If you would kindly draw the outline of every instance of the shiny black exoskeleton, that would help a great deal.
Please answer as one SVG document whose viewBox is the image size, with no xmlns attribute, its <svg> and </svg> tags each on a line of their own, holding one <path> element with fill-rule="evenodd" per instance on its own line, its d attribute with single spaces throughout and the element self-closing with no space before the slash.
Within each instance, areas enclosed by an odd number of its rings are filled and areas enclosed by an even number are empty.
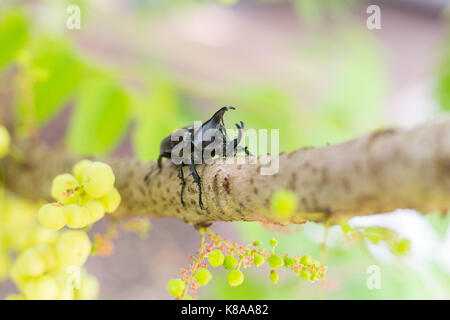
<svg viewBox="0 0 450 320">
<path fill-rule="evenodd" d="M 239 146 L 242 136 L 242 132 L 244 128 L 244 124 L 241 120 L 240 124 L 235 124 L 238 130 L 238 138 L 229 141 L 226 131 L 223 120 L 224 113 L 229 110 L 236 110 L 231 106 L 226 106 L 217 111 L 210 119 L 197 128 L 192 125 L 177 130 L 173 133 L 162 140 L 160 147 L 160 153 L 157 163 L 157 167 L 160 171 L 162 167 L 161 163 L 163 157 L 171 159 L 173 156 L 174 147 L 178 148 L 175 155 L 178 159 L 177 163 L 178 167 L 178 177 L 181 182 L 181 188 L 180 199 L 183 206 L 186 206 L 183 197 L 184 189 L 186 184 L 183 171 L 183 166 L 187 165 L 198 187 L 199 195 L 199 204 L 200 208 L 205 210 L 202 200 L 202 189 L 200 177 L 195 167 L 196 163 L 203 163 L 217 155 L 221 155 L 222 157 L 235 156 L 237 152 L 244 151 L 247 155 L 251 155 L 247 148 Z M 189 152 L 185 152 L 179 147 L 183 144 L 188 147 Z M 149 178 L 153 170 L 146 175 L 145 180 Z M 222 154 L 217 154 L 215 150 L 220 150 Z M 175 140 L 173 137 L 179 137 Z"/>
</svg>

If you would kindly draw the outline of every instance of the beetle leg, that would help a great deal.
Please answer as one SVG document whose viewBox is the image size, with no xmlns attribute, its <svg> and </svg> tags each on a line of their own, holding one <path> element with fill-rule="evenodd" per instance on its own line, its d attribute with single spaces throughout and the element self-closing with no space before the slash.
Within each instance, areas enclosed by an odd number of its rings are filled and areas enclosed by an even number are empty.
<svg viewBox="0 0 450 320">
<path fill-rule="evenodd" d="M 244 127 L 244 124 L 241 120 L 240 122 L 240 126 L 239 124 L 235 124 L 238 130 L 238 136 L 237 138 L 233 140 L 233 149 L 234 151 L 233 156 L 237 156 L 236 155 L 239 151 L 239 145 L 242 139 Z"/>
<path fill-rule="evenodd" d="M 225 140 L 223 144 L 223 157 L 234 156 L 240 151 L 239 147 L 239 143 L 241 142 L 243 134 L 244 124 L 241 120 L 239 125 L 237 122 L 235 125 L 237 127 L 238 131 L 238 136 L 237 138 L 230 141 Z M 227 153 L 227 148 L 230 148 L 231 154 Z"/>
<path fill-rule="evenodd" d="M 144 178 L 145 183 L 146 182 L 150 176 L 155 170 L 157 168 L 152 168 L 146 175 Z"/>
<path fill-rule="evenodd" d="M 157 169 L 158 169 L 160 173 L 162 169 L 162 160 L 163 156 L 161 155 L 159 155 L 157 162 L 157 166 L 153 168 L 148 172 L 144 178 L 144 181 L 147 181 L 154 171 Z"/>
<path fill-rule="evenodd" d="M 162 157 L 163 159 L 162 155 L 159 155 L 157 162 L 157 166 L 160 172 L 162 169 Z"/>
<path fill-rule="evenodd" d="M 237 146 L 236 151 L 236 153 L 241 152 L 246 152 L 244 153 L 248 156 L 253 156 L 253 154 L 249 151 L 247 146 L 243 147 L 241 146 Z"/>
<path fill-rule="evenodd" d="M 222 149 L 223 147 L 222 154 L 222 158 L 226 158 L 227 156 L 227 142 L 224 141 L 223 145 Z"/>
<path fill-rule="evenodd" d="M 192 175 L 194 179 L 194 182 L 196 182 L 198 187 L 199 195 L 199 205 L 202 210 L 206 210 L 208 209 L 204 207 L 202 200 L 202 193 L 201 180 L 199 175 L 195 167 L 195 165 L 193 159 L 193 155 L 191 155 L 191 159 L 192 159 L 191 163 L 189 165 L 190 172 Z"/>
<path fill-rule="evenodd" d="M 186 206 L 184 201 L 183 198 L 184 191 L 186 183 L 184 177 L 183 169 L 183 165 L 180 165 L 178 170 L 178 178 L 182 181 L 180 182 L 181 186 L 180 199 L 182 205 L 185 206 Z"/>
</svg>

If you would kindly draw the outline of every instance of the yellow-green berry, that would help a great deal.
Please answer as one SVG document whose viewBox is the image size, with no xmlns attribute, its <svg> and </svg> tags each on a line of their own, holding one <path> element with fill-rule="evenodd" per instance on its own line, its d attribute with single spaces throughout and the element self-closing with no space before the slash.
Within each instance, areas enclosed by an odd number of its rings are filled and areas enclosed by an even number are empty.
<svg viewBox="0 0 450 320">
<path fill-rule="evenodd" d="M 195 276 L 195 280 L 201 285 L 205 285 L 211 280 L 212 276 L 210 272 L 205 268 L 201 268 L 197 270 Z"/>
<path fill-rule="evenodd" d="M 303 255 L 300 260 L 300 263 L 304 265 L 308 266 L 312 264 L 312 260 L 310 256 L 308 255 Z"/>
<path fill-rule="evenodd" d="M 121 197 L 117 189 L 116 188 L 112 188 L 106 195 L 99 199 L 99 201 L 103 204 L 106 213 L 113 213 L 119 206 L 121 202 Z"/>
<path fill-rule="evenodd" d="M 265 258 L 261 255 L 259 254 L 255 254 L 254 257 L 253 264 L 256 266 L 260 266 L 265 263 Z"/>
<path fill-rule="evenodd" d="M 38 220 L 40 224 L 46 228 L 53 230 L 58 230 L 64 227 L 67 222 L 68 216 L 63 206 L 57 203 L 51 203 L 45 205 L 41 207 L 38 213 Z"/>
<path fill-rule="evenodd" d="M 284 263 L 285 267 L 290 268 L 294 267 L 295 259 L 290 257 L 285 257 L 284 259 Z"/>
<path fill-rule="evenodd" d="M 78 199 L 79 195 L 76 190 L 79 188 L 79 183 L 73 175 L 67 173 L 65 174 L 61 174 L 56 176 L 52 181 L 51 194 L 53 198 L 62 203 L 65 204 L 71 203 Z"/>
<path fill-rule="evenodd" d="M 310 280 L 310 276 L 311 276 L 309 271 L 307 269 L 303 267 L 300 273 L 301 278 L 305 280 Z"/>
<path fill-rule="evenodd" d="M 402 238 L 395 241 L 390 245 L 390 250 L 393 254 L 398 255 L 405 255 L 410 251 L 410 247 L 411 243 L 410 240 L 403 238 Z"/>
<path fill-rule="evenodd" d="M 274 269 L 281 267 L 283 264 L 283 260 L 279 255 L 273 254 L 268 259 L 268 261 L 271 267 Z"/>
<path fill-rule="evenodd" d="M 89 210 L 85 207 L 80 206 L 76 204 L 70 204 L 65 206 L 65 210 L 67 213 L 67 226 L 70 228 L 82 228 L 89 224 L 90 219 L 90 215 Z"/>
<path fill-rule="evenodd" d="M 167 285 L 167 289 L 172 296 L 176 297 L 180 297 L 183 293 L 185 286 L 185 282 L 180 279 L 170 279 Z"/>
<path fill-rule="evenodd" d="M 274 270 L 271 270 L 270 277 L 271 281 L 275 283 L 275 285 L 278 281 L 279 277 L 278 273 Z"/>
<path fill-rule="evenodd" d="M 222 264 L 224 268 L 228 270 L 233 269 L 237 266 L 237 259 L 235 257 L 231 255 L 226 255 L 228 256 L 225 256 L 223 264 Z"/>
<path fill-rule="evenodd" d="M 243 283 L 244 279 L 244 277 L 243 273 L 239 270 L 232 270 L 228 272 L 227 276 L 228 284 L 232 287 L 238 286 Z"/>
<path fill-rule="evenodd" d="M 87 194 L 95 198 L 100 198 L 104 196 L 113 189 L 115 178 L 114 174 L 110 166 L 104 163 L 100 162 L 94 162 L 87 166 L 83 174 L 83 185 L 85 190 Z"/>
<path fill-rule="evenodd" d="M 99 220 L 103 217 L 105 213 L 105 209 L 102 203 L 96 200 L 88 200 L 85 205 L 89 212 L 89 224 L 91 224 Z"/>
<path fill-rule="evenodd" d="M 81 160 L 74 165 L 73 170 L 73 174 L 76 179 L 81 182 L 83 178 L 83 176 L 86 171 L 86 170 L 93 162 L 89 160 Z"/>
<path fill-rule="evenodd" d="M 217 267 L 223 264 L 225 258 L 221 250 L 217 249 L 216 249 L 212 251 L 211 251 L 208 256 L 208 260 L 211 266 L 216 267 Z"/>
<path fill-rule="evenodd" d="M 273 211 L 281 218 L 287 219 L 296 211 L 298 204 L 298 199 L 296 195 L 292 190 L 282 189 L 275 192 L 271 198 L 270 204 Z"/>
</svg>

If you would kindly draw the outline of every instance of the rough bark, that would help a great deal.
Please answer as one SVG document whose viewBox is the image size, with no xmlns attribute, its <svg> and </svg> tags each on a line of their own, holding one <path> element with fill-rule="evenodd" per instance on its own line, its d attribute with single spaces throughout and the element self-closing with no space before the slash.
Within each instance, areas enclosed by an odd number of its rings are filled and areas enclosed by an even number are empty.
<svg viewBox="0 0 450 320">
<path fill-rule="evenodd" d="M 269 203 L 272 193 L 281 188 L 290 189 L 298 196 L 299 211 L 289 219 L 288 223 L 301 223 L 307 220 L 322 220 L 326 217 L 337 218 L 388 212 L 398 208 L 411 208 L 425 213 L 436 210 L 444 210 L 450 207 L 450 119 L 409 130 L 383 130 L 343 143 L 317 148 L 303 148 L 279 155 L 280 166 L 277 175 L 260 175 L 261 164 L 222 164 L 198 165 L 197 169 L 201 176 L 204 192 L 203 198 L 208 210 L 201 210 L 198 205 L 197 188 L 191 176 L 187 177 L 185 196 L 186 207 L 182 206 L 179 199 L 180 185 L 177 176 L 177 168 L 168 160 L 164 161 L 162 173 L 155 172 L 146 183 L 144 177 L 150 169 L 155 167 L 156 163 L 144 163 L 128 158 L 101 159 L 111 165 L 116 175 L 116 185 L 123 199 L 117 215 L 140 215 L 152 217 L 175 217 L 196 225 L 206 224 L 215 221 L 254 221 L 279 222 L 271 212 Z M 51 181 L 55 175 L 69 171 L 78 158 L 63 151 L 50 149 L 45 146 L 27 141 L 17 145 L 26 156 L 22 163 L 9 157 L 3 160 L 7 188 L 27 198 L 50 200 L 49 195 Z"/>
</svg>

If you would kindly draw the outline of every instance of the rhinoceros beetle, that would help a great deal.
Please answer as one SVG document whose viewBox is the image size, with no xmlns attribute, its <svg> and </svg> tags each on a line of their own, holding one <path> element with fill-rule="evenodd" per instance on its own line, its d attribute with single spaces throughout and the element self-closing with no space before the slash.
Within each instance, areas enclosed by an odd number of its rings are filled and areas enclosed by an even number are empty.
<svg viewBox="0 0 450 320">
<path fill-rule="evenodd" d="M 180 200 L 183 206 L 186 206 L 183 197 L 184 189 L 186 184 L 183 171 L 183 166 L 189 166 L 189 171 L 198 187 L 199 197 L 199 205 L 201 209 L 206 210 L 203 204 L 201 179 L 196 169 L 195 164 L 204 163 L 207 157 L 211 158 L 217 155 L 224 157 L 234 156 L 239 152 L 243 151 L 248 155 L 252 155 L 246 147 L 239 146 L 244 128 L 244 124 L 241 120 L 239 124 L 235 124 L 238 130 L 238 137 L 230 141 L 227 135 L 223 119 L 224 113 L 229 110 L 236 110 L 231 106 L 225 106 L 219 110 L 207 121 L 197 128 L 193 125 L 184 127 L 175 131 L 170 135 L 163 139 L 160 145 L 160 153 L 157 162 L 157 168 L 162 171 L 162 158 L 168 158 L 173 160 L 174 154 L 174 148 L 181 145 L 188 146 L 190 151 L 186 152 L 184 148 L 175 153 L 175 158 L 178 158 L 178 176 L 181 185 Z M 152 170 L 143 178 L 147 180 L 154 170 Z M 217 150 L 222 151 L 217 154 Z"/>
</svg>

